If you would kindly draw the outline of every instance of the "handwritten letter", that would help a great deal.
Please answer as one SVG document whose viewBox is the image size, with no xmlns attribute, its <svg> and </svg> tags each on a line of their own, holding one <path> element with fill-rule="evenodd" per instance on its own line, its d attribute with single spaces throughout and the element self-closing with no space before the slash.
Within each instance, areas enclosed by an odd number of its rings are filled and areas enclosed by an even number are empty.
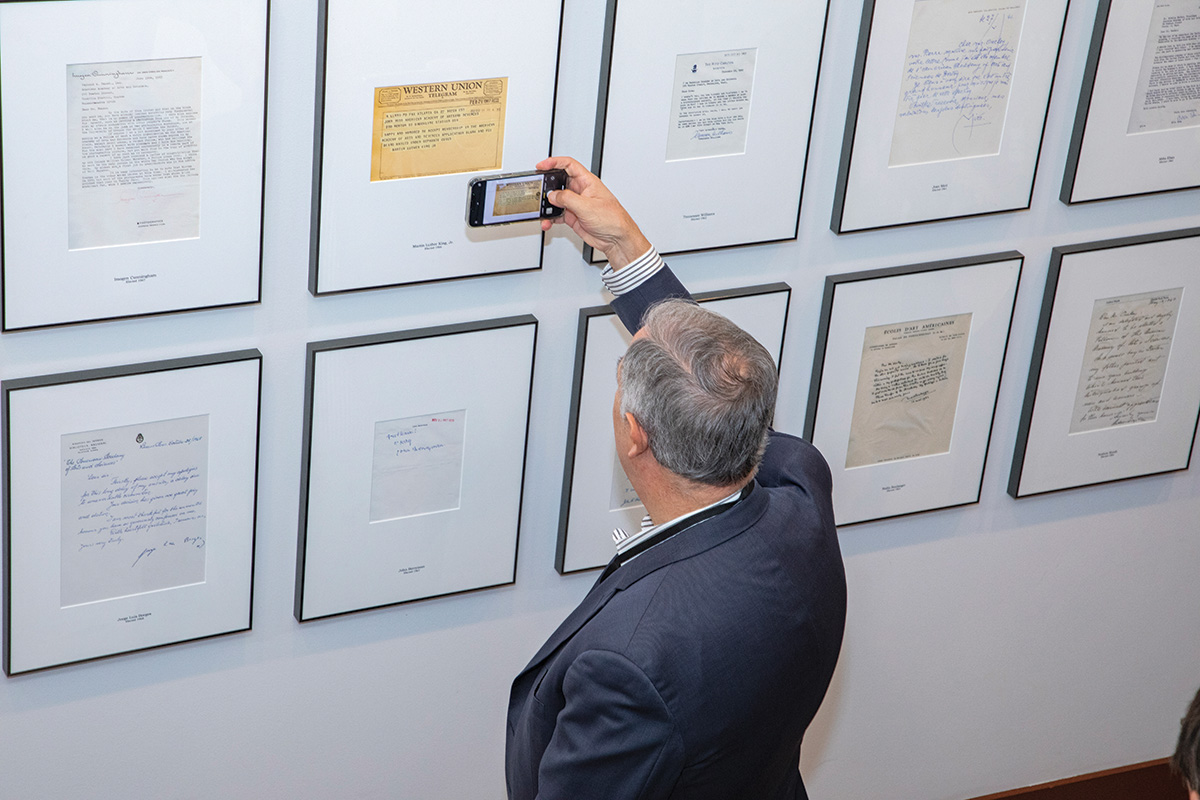
<svg viewBox="0 0 1200 800">
<path fill-rule="evenodd" d="M 1072 434 L 1156 420 L 1183 288 L 1096 300 L 1094 305 L 1070 428 Z"/>
<path fill-rule="evenodd" d="M 203 582 L 205 571 L 208 459 L 208 415 L 62 435 L 61 440 L 61 601 L 63 607 Z"/>
<path fill-rule="evenodd" d="M 848 444 L 846 468 L 850 468 L 947 452 L 950 448 L 972 315 L 968 313 L 866 328 Z"/>
<path fill-rule="evenodd" d="M 619 458 L 614 457 L 613 475 L 610 498 L 610 510 L 617 511 L 636 506 L 643 506 L 642 502 L 626 475 L 620 463 Z"/>
<path fill-rule="evenodd" d="M 456 509 L 460 503 L 466 417 L 466 409 L 378 422 L 375 427 L 369 519 L 374 522 Z"/>
<path fill-rule="evenodd" d="M 201 57 L 67 65 L 66 69 L 68 112 L 68 248 L 79 249 L 199 237 L 200 205 Z"/>
<path fill-rule="evenodd" d="M 686 54 L 677 57 L 666 149 L 666 161 L 740 154 L 745 152 L 757 53 L 756 49 Z"/>
<path fill-rule="evenodd" d="M 1009 102 L 1009 88 L 1014 72 L 1026 0 L 984 3 L 973 0 L 915 0 L 889 158 L 890 167 L 998 154 Z"/>
<path fill-rule="evenodd" d="M 1155 0 L 1127 132 L 1131 134 L 1190 127 L 1200 125 L 1200 0 Z"/>
</svg>

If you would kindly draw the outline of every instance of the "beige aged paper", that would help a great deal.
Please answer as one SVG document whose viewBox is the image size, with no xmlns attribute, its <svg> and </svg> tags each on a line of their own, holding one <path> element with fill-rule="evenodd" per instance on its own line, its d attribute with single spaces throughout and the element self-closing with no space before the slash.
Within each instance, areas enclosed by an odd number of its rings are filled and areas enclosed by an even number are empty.
<svg viewBox="0 0 1200 800">
<path fill-rule="evenodd" d="M 1069 432 L 1073 434 L 1156 420 L 1183 290 L 1178 287 L 1154 292 L 1100 299 L 1094 304 Z"/>
<path fill-rule="evenodd" d="M 493 206 L 493 216 L 535 213 L 539 212 L 541 207 L 542 181 L 538 179 L 533 181 L 527 180 L 497 184 Z"/>
<path fill-rule="evenodd" d="M 866 328 L 847 451 L 846 468 L 850 468 L 948 452 L 950 448 L 972 316 L 967 313 Z"/>
<path fill-rule="evenodd" d="M 507 91 L 507 77 L 376 88 L 374 95 L 374 117 L 372 143 L 371 182 L 495 169 L 501 168 Z"/>
</svg>

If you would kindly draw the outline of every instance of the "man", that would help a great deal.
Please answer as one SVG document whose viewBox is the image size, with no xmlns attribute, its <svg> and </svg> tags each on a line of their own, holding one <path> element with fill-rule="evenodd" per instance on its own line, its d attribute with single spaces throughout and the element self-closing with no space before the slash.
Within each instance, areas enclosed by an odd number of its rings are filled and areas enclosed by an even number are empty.
<svg viewBox="0 0 1200 800">
<path fill-rule="evenodd" d="M 1171 760 L 1171 766 L 1183 779 L 1189 794 L 1190 800 L 1200 800 L 1200 691 L 1198 691 L 1181 723 L 1181 728 L 1176 750 Z"/>
<path fill-rule="evenodd" d="M 763 347 L 726 319 L 695 306 L 623 208 L 597 178 L 573 159 L 551 158 L 537 168 L 563 167 L 570 177 L 568 188 L 548 198 L 565 209 L 562 220 L 610 260 L 603 277 L 616 296 L 612 306 L 636 337 L 619 365 L 612 423 L 620 461 L 655 527 L 620 538 L 617 554 L 585 598 L 515 679 L 509 706 L 506 769 L 511 800 L 627 800 L 647 798 L 769 800 L 807 798 L 798 770 L 801 740 L 828 687 L 840 648 L 845 616 L 845 578 L 832 516 L 830 471 L 816 450 L 798 438 L 768 431 L 776 393 L 776 369 Z M 653 305 L 667 296 L 686 298 Z"/>
</svg>

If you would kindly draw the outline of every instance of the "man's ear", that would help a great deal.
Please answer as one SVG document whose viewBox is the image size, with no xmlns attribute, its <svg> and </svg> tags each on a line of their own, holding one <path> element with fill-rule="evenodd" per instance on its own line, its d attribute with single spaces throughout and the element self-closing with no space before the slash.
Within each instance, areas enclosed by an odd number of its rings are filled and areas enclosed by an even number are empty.
<svg viewBox="0 0 1200 800">
<path fill-rule="evenodd" d="M 629 434 L 631 446 L 630 456 L 636 456 L 649 451 L 649 447 L 648 434 L 644 428 L 637 420 L 632 413 L 626 412 L 624 415 L 625 421 L 629 429 Z"/>
</svg>

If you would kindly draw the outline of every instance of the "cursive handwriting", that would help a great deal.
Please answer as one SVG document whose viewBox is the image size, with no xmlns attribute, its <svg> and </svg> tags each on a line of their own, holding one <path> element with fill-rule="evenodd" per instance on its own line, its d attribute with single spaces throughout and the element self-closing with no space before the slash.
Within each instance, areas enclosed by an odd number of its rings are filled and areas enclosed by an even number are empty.
<svg viewBox="0 0 1200 800">
<path fill-rule="evenodd" d="M 1024 0 L 982 10 L 965 0 L 918 0 L 914 5 L 906 56 L 903 64 L 889 166 L 897 166 L 995 154 L 999 152 L 1016 60 L 1024 9 Z"/>
<path fill-rule="evenodd" d="M 1074 433 L 1154 420 L 1157 415 L 1182 289 L 1172 290 L 1098 300 L 1094 307 L 1070 431 Z"/>
</svg>

